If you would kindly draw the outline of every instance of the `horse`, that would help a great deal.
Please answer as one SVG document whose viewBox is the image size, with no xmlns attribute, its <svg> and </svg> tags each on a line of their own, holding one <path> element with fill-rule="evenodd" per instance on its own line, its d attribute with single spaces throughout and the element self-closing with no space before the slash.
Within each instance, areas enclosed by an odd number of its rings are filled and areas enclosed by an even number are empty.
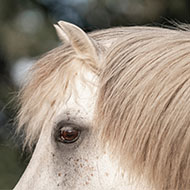
<svg viewBox="0 0 190 190">
<path fill-rule="evenodd" d="M 37 189 L 42 190 L 46 189 L 79 190 L 97 190 L 101 189 L 110 190 L 148 190 L 165 190 L 190 189 L 189 170 L 190 165 L 189 110 L 189 81 L 190 75 L 189 68 L 189 49 L 190 43 L 189 32 L 185 30 L 175 30 L 152 27 L 123 27 L 108 29 L 87 33 L 75 25 L 60 20 L 55 27 L 57 33 L 63 44 L 43 56 L 32 68 L 24 86 L 19 93 L 20 109 L 18 116 L 18 133 L 23 131 L 25 134 L 24 147 L 31 149 L 35 146 L 32 157 L 23 175 L 13 190 Z"/>
</svg>

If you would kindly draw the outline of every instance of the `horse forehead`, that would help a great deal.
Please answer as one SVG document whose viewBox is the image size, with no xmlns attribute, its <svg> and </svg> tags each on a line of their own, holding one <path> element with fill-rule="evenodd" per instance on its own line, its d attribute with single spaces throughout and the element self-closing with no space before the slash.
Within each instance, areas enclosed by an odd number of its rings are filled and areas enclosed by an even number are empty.
<svg viewBox="0 0 190 190">
<path fill-rule="evenodd" d="M 84 74 L 84 78 L 79 76 L 75 79 L 75 83 L 74 84 L 73 89 L 71 89 L 71 94 L 68 100 L 61 105 L 57 114 L 60 115 L 61 115 L 64 113 L 68 115 L 76 116 L 76 115 L 80 116 L 84 119 L 90 121 L 92 121 L 94 113 L 95 104 L 97 99 L 97 78 L 95 74 L 89 71 L 85 73 Z"/>
</svg>

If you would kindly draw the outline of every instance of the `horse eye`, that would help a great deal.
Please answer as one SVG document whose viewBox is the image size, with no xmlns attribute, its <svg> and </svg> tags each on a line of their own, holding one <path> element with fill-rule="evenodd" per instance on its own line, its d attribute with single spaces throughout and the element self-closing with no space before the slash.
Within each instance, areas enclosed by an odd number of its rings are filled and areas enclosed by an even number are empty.
<svg viewBox="0 0 190 190">
<path fill-rule="evenodd" d="M 69 127 L 70 128 L 65 127 L 67 128 L 62 128 L 60 131 L 60 136 L 59 138 L 61 142 L 66 143 L 72 143 L 76 142 L 79 138 L 80 134 L 80 131 L 77 129 Z"/>
</svg>

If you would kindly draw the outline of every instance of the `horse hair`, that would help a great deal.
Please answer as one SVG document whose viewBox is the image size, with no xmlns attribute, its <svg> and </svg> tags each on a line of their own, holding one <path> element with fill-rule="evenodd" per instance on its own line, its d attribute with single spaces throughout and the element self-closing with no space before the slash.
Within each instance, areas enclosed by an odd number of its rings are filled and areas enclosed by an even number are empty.
<svg viewBox="0 0 190 190">
<path fill-rule="evenodd" d="M 102 145 L 110 150 L 112 158 L 118 160 L 120 166 L 124 171 L 128 171 L 133 177 L 142 178 L 150 183 L 151 187 L 160 190 L 177 190 L 181 189 L 186 190 L 190 189 L 190 85 L 190 35 L 189 31 L 163 29 L 153 30 L 148 30 L 141 28 L 138 32 L 130 31 L 121 41 L 117 41 L 108 52 L 105 58 L 105 62 L 100 75 L 100 82 L 95 119 L 95 125 L 99 131 L 101 139 Z"/>
<path fill-rule="evenodd" d="M 25 131 L 25 140 L 24 144 L 31 147 L 38 141 L 42 128 L 49 126 L 56 111 L 62 102 L 66 102 L 69 98 L 71 93 L 75 93 L 75 82 L 78 75 L 86 84 L 85 74 L 88 69 L 97 75 L 99 79 L 97 106 L 95 112 L 95 127 L 98 131 L 101 138 L 101 142 L 104 147 L 108 146 L 112 157 L 118 161 L 121 168 L 125 171 L 130 171 L 132 175 L 138 178 L 143 177 L 155 190 L 177 190 L 181 189 L 186 190 L 190 189 L 190 180 L 189 176 L 190 166 L 190 68 L 190 35 L 188 31 L 176 30 L 148 27 L 124 27 L 98 31 L 88 34 L 95 42 L 96 49 L 101 59 L 101 63 L 95 62 L 93 56 L 78 56 L 69 44 L 64 44 L 48 53 L 37 62 L 32 68 L 27 81 L 25 85 L 19 94 L 20 108 L 18 115 L 18 131 Z"/>
</svg>

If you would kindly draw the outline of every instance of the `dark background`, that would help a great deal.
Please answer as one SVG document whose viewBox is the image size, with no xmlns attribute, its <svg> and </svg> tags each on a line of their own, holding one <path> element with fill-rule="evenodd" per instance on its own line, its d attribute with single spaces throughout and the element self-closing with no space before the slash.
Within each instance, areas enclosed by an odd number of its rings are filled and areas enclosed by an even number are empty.
<svg viewBox="0 0 190 190">
<path fill-rule="evenodd" d="M 38 56 L 57 46 L 59 42 L 57 38 L 52 24 L 60 20 L 68 21 L 76 24 L 81 27 L 86 31 L 91 31 L 95 29 L 107 28 L 114 26 L 149 25 L 160 26 L 167 25 L 171 25 L 171 21 L 174 21 L 188 24 L 190 21 L 190 0 L 0 0 L 0 189 L 9 189 L 13 188 L 23 172 L 30 158 L 29 154 L 21 152 L 22 139 L 15 136 L 15 131 L 14 118 L 17 106 L 14 99 L 25 78 L 26 70 L 34 63 Z"/>
</svg>

